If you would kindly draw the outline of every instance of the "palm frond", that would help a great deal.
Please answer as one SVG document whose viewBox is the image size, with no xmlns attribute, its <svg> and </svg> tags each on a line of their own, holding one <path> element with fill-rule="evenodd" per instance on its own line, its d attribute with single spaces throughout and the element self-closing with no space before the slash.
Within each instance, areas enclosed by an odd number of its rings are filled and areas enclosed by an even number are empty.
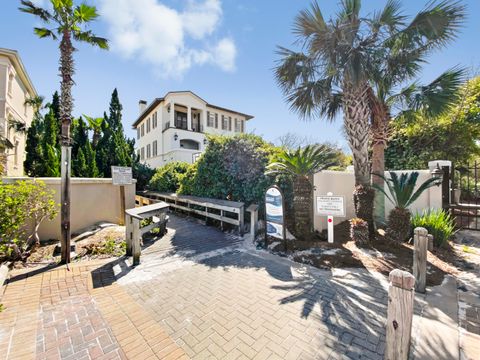
<svg viewBox="0 0 480 360">
<path fill-rule="evenodd" d="M 92 45 L 97 46 L 102 49 L 108 50 L 109 48 L 108 40 L 104 38 L 96 36 L 91 32 L 93 31 L 74 31 L 73 35 L 75 40 L 88 43 Z"/>
<path fill-rule="evenodd" d="M 83 3 L 82 3 L 74 9 L 74 15 L 76 22 L 83 23 L 89 22 L 95 20 L 100 15 L 98 15 L 96 7 L 92 6 L 89 6 Z"/>
<path fill-rule="evenodd" d="M 19 7 L 19 10 L 25 13 L 33 14 L 33 15 L 37 16 L 42 20 L 47 23 L 51 21 L 53 18 L 52 14 L 47 10 L 37 6 L 31 1 L 21 0 L 21 3 L 22 7 Z"/>
</svg>

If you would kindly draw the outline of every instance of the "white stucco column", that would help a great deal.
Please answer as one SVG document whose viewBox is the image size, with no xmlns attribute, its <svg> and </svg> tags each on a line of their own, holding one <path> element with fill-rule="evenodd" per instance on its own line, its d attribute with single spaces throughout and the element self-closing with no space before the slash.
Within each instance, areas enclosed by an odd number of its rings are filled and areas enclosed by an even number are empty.
<svg viewBox="0 0 480 360">
<path fill-rule="evenodd" d="M 201 132 L 205 132 L 206 131 L 207 123 L 207 114 L 205 110 L 201 110 L 200 113 L 200 120 L 201 128 L 202 126 Z"/>
<path fill-rule="evenodd" d="M 170 102 L 170 127 L 175 127 L 175 104 L 173 100 L 171 101 Z"/>
<path fill-rule="evenodd" d="M 192 130 L 192 124 L 191 107 L 189 106 L 187 106 L 187 128 L 188 130 Z"/>
</svg>

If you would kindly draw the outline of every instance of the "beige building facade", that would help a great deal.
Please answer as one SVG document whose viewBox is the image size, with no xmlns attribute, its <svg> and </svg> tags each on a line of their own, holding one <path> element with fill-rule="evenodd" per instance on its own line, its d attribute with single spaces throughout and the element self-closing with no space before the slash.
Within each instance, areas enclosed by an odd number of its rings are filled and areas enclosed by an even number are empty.
<svg viewBox="0 0 480 360">
<path fill-rule="evenodd" d="M 19 176 L 23 175 L 23 163 L 25 159 L 26 131 L 18 131 L 12 125 L 16 122 L 23 125 L 27 130 L 33 119 L 33 109 L 29 106 L 25 105 L 25 101 L 38 95 L 28 75 L 17 51 L 0 48 L 0 137 L 8 140 L 13 148 L 0 148 L 0 153 L 4 159 L 4 175 L 11 176 Z"/>
<path fill-rule="evenodd" d="M 167 93 L 164 97 L 155 99 L 149 106 L 144 100 L 139 102 L 140 115 L 132 126 L 137 132 L 136 150 L 141 162 L 147 164 L 154 169 L 174 161 L 195 162 L 206 147 L 207 143 L 206 134 L 233 135 L 246 132 L 246 124 L 253 116 L 207 103 L 207 102 L 191 91 L 177 91 Z"/>
</svg>

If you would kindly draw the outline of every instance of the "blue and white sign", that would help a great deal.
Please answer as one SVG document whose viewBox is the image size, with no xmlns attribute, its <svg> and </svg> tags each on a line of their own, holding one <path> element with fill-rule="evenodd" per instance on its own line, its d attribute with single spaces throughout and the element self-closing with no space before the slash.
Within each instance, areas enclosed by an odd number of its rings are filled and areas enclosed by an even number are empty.
<svg viewBox="0 0 480 360">
<path fill-rule="evenodd" d="M 270 236 L 275 238 L 284 239 L 284 215 L 283 200 L 283 196 L 278 187 L 272 186 L 267 190 L 265 195 L 266 217 L 266 232 L 267 236 Z"/>
</svg>

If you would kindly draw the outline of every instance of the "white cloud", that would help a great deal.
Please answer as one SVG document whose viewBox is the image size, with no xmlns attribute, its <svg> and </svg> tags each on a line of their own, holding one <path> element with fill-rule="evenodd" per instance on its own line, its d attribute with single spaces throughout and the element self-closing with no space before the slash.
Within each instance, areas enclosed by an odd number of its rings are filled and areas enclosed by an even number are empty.
<svg viewBox="0 0 480 360">
<path fill-rule="evenodd" d="M 171 8 L 156 0 L 100 0 L 101 4 L 99 8 L 103 19 L 109 25 L 109 37 L 113 50 L 129 58 L 137 57 L 153 66 L 155 71 L 162 76 L 180 76 L 195 65 L 213 64 L 225 71 L 233 71 L 235 67 L 236 48 L 233 40 L 226 37 L 214 42 L 213 35 L 220 25 L 222 14 L 221 4 L 220 0 L 189 1 L 185 9 L 181 11 Z"/>
</svg>

